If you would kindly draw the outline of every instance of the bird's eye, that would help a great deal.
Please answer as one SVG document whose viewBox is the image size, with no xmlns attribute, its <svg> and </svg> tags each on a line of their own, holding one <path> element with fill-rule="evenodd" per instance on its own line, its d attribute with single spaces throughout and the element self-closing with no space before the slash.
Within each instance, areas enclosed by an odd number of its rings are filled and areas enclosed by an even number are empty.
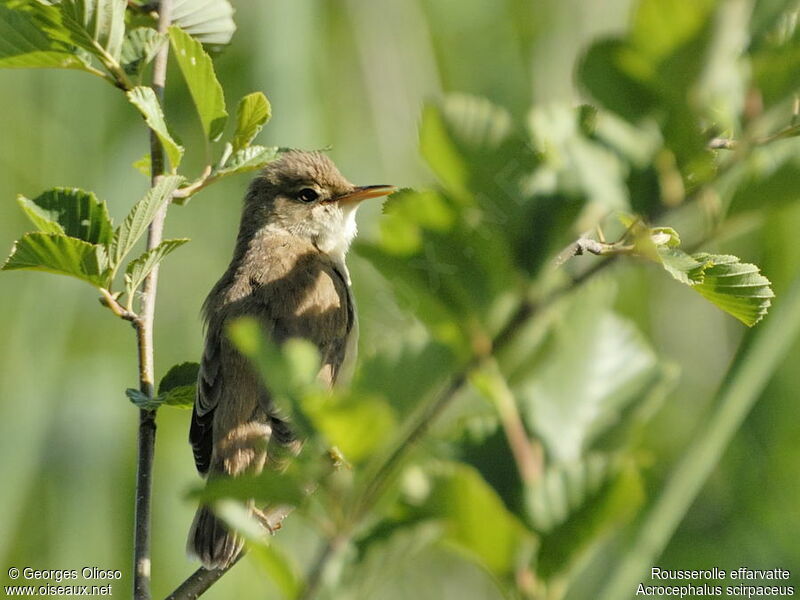
<svg viewBox="0 0 800 600">
<path fill-rule="evenodd" d="M 297 198 L 303 202 L 308 203 L 313 202 L 319 198 L 319 193 L 315 190 L 311 188 L 303 188 L 297 193 Z"/>
</svg>

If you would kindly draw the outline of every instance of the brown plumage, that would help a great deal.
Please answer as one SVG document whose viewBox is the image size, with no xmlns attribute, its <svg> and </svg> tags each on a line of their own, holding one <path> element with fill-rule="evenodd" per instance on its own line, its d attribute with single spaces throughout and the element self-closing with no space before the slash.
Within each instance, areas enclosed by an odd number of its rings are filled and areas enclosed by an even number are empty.
<svg viewBox="0 0 800 600">
<path fill-rule="evenodd" d="M 255 370 L 226 337 L 226 326 L 236 318 L 246 316 L 257 319 L 266 335 L 278 343 L 295 336 L 315 343 L 323 360 L 319 378 L 332 386 L 354 360 L 357 336 L 357 322 L 344 258 L 355 232 L 355 210 L 361 200 L 391 193 L 390 186 L 353 187 L 324 154 L 291 151 L 269 165 L 251 184 L 244 203 L 239 233 L 231 264 L 207 297 L 203 310 L 207 329 L 190 432 L 190 439 L 198 472 L 211 477 L 257 473 L 297 445 L 289 425 L 278 412 Z M 227 529 L 208 507 L 200 506 L 190 530 L 187 549 L 209 568 L 224 568 L 240 553 L 243 543 L 241 537 Z"/>
</svg>

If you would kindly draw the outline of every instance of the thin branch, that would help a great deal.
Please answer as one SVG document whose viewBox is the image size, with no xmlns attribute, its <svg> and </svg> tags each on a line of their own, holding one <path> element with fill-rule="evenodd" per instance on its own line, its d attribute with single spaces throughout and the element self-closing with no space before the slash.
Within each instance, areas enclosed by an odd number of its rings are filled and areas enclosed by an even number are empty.
<svg viewBox="0 0 800 600">
<path fill-rule="evenodd" d="M 210 570 L 203 567 L 198 569 L 172 592 L 165 600 L 195 600 L 204 593 L 237 563 L 239 562 L 244 555 L 243 551 L 227 567 L 220 569 L 216 569 Z"/>
<path fill-rule="evenodd" d="M 544 458 L 542 446 L 536 438 L 531 439 L 525 429 L 513 394 L 495 359 L 491 358 L 486 361 L 485 368 L 487 373 L 493 380 L 492 398 L 496 406 L 505 435 L 521 479 L 527 485 L 533 484 L 539 480 L 544 470 Z"/>
<path fill-rule="evenodd" d="M 151 596 L 150 590 L 151 572 L 150 549 L 152 476 L 156 433 L 155 410 L 141 409 L 139 422 L 135 513 L 134 552 L 134 600 L 149 600 Z M 139 358 L 139 377 L 140 391 L 150 397 L 154 395 L 154 369 L 153 328 L 158 276 L 157 264 L 144 281 L 141 305 L 141 314 L 137 328 L 137 343 Z M 159 101 L 163 102 L 169 45 L 164 45 L 154 59 L 152 87 Z M 164 153 L 163 148 L 155 132 L 150 130 L 151 159 L 151 184 L 156 185 L 164 171 Z M 162 240 L 164 223 L 168 203 L 157 214 L 148 229 L 147 250 L 154 249 Z M 171 0 L 161 0 L 158 27 L 159 33 L 166 34 L 171 21 Z"/>
<path fill-rule="evenodd" d="M 778 140 L 800 136 L 800 124 L 797 123 L 797 114 L 793 110 L 793 115 L 791 124 L 783 129 L 773 134 L 748 142 L 749 146 L 762 146 Z M 708 146 L 709 149 L 737 150 L 744 144 L 738 140 L 727 138 L 717 137 L 709 141 Z"/>
<path fill-rule="evenodd" d="M 225 568 L 209 570 L 202 567 L 198 569 L 183 582 L 168 596 L 165 600 L 195 600 L 204 593 L 237 563 L 244 556 L 243 552 Z M 263 512 L 259 519 L 270 531 L 274 532 L 280 529 L 283 521 L 292 511 L 291 507 L 279 506 Z"/>
</svg>

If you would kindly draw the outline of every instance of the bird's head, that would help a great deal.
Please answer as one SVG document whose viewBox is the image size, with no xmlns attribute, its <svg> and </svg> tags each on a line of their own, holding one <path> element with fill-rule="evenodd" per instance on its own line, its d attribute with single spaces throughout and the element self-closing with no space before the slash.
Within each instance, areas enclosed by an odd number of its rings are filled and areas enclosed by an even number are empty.
<svg viewBox="0 0 800 600">
<path fill-rule="evenodd" d="M 355 186 L 348 181 L 325 154 L 318 152 L 289 151 L 267 166 L 258 177 L 253 180 L 245 201 L 243 225 L 257 229 L 267 228 L 306 238 L 324 252 L 343 257 L 356 233 L 355 211 L 363 200 L 392 194 L 397 188 L 388 185 Z"/>
</svg>

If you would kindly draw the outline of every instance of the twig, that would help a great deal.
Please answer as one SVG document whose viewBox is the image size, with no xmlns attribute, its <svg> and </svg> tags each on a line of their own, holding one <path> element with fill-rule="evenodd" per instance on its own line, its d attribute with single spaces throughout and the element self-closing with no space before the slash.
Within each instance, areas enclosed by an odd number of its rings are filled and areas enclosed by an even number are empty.
<svg viewBox="0 0 800 600">
<path fill-rule="evenodd" d="M 544 459 L 542 447 L 537 439 L 530 439 L 522 421 L 514 396 L 505 378 L 502 374 L 495 358 L 489 358 L 485 365 L 489 375 L 493 379 L 492 393 L 505 435 L 521 479 L 527 485 L 533 484 L 539 480 L 544 468 Z"/>
<path fill-rule="evenodd" d="M 237 563 L 239 562 L 244 555 L 244 550 L 225 568 L 209 570 L 203 567 L 198 569 L 172 592 L 165 600 L 195 600 L 204 593 Z"/>
<path fill-rule="evenodd" d="M 762 146 L 778 140 L 800 136 L 800 124 L 797 123 L 797 113 L 793 113 L 792 121 L 790 125 L 775 133 L 749 142 L 750 146 Z M 709 141 L 708 145 L 709 149 L 713 149 L 736 150 L 742 146 L 742 142 L 734 139 L 717 137 Z"/>
<path fill-rule="evenodd" d="M 152 474 L 156 433 L 155 410 L 141 409 L 139 422 L 135 514 L 134 553 L 134 589 L 133 596 L 135 600 L 150 600 L 151 563 L 150 556 L 151 507 Z M 150 397 L 154 395 L 154 371 L 153 326 L 158 277 L 157 264 L 144 280 L 141 305 L 141 316 L 137 323 L 137 343 L 139 359 L 139 377 L 140 391 Z M 152 87 L 159 101 L 163 102 L 169 45 L 163 45 L 154 59 Z M 164 171 L 164 152 L 157 135 L 151 129 L 150 134 L 151 158 L 151 184 L 156 185 Z M 147 250 L 154 249 L 162 240 L 167 203 L 155 216 L 148 229 Z M 166 35 L 171 19 L 171 0 L 160 0 L 158 31 Z"/>
<path fill-rule="evenodd" d="M 243 550 L 235 560 L 225 568 L 209 570 L 202 567 L 198 569 L 183 582 L 168 596 L 165 600 L 195 600 L 204 593 L 237 563 L 245 555 Z M 282 522 L 292 511 L 291 507 L 277 506 L 263 513 L 262 523 L 273 532 L 280 529 Z"/>
</svg>

